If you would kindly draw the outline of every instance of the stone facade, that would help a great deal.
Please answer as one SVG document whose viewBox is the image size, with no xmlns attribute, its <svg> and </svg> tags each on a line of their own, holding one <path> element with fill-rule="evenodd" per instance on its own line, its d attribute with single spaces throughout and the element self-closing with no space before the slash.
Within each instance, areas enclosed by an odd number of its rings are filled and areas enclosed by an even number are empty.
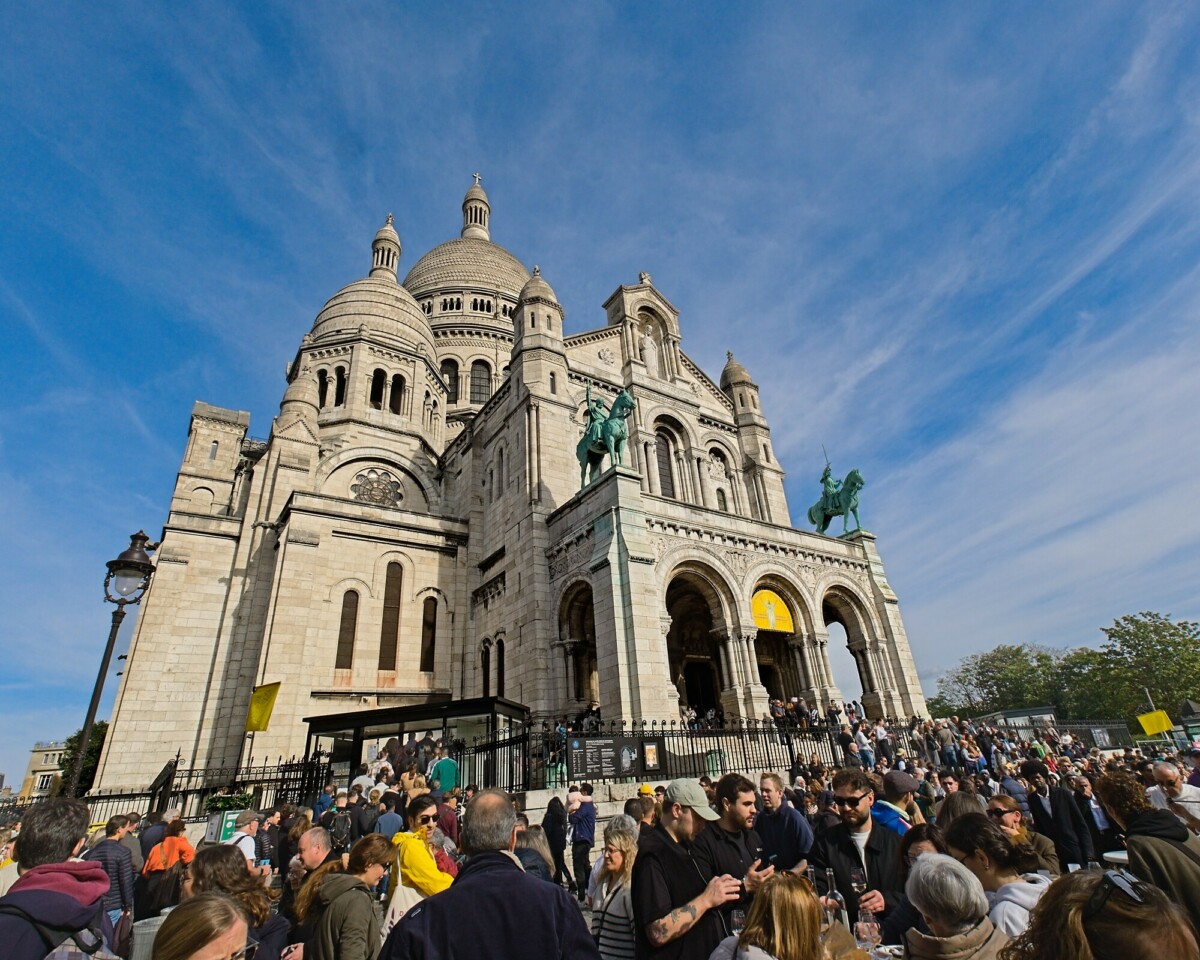
<svg viewBox="0 0 1200 960">
<path fill-rule="evenodd" d="M 716 383 L 682 352 L 679 313 L 645 274 L 607 299 L 605 326 L 568 337 L 553 288 L 490 239 L 490 203 L 477 183 L 464 198 L 462 235 L 425 255 L 399 283 L 400 240 L 390 219 L 374 238 L 370 275 L 342 289 L 323 307 L 289 365 L 287 388 L 267 441 L 249 439 L 249 414 L 197 403 L 149 590 L 132 644 L 97 780 L 99 788 L 144 786 L 179 749 L 187 767 L 232 766 L 241 758 L 299 754 L 305 749 L 305 715 L 502 693 L 543 717 L 571 714 L 597 701 L 605 718 L 676 720 L 681 700 L 736 716 L 764 716 L 769 694 L 839 700 L 827 661 L 828 622 L 844 624 L 864 683 L 866 709 L 895 716 L 926 711 L 896 599 L 869 532 L 838 539 L 794 529 L 756 384 L 732 355 Z M 623 388 L 636 400 L 623 462 L 583 488 L 575 450 L 584 431 L 588 394 L 609 404 Z M 254 686 L 282 681 L 270 728 L 245 744 L 244 721 Z"/>
</svg>

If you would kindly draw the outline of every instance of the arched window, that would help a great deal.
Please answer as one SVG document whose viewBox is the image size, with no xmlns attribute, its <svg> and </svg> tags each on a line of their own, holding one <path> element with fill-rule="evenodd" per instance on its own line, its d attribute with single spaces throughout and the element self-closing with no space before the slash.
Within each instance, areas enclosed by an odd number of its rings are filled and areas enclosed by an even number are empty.
<svg viewBox="0 0 1200 960">
<path fill-rule="evenodd" d="M 477 360 L 471 365 L 470 399 L 471 403 L 483 403 L 487 401 L 491 393 L 490 384 L 491 376 L 490 367 L 485 361 Z"/>
<path fill-rule="evenodd" d="M 429 597 L 424 601 L 423 610 L 420 661 L 419 669 L 423 672 L 433 672 L 435 659 L 437 604 L 436 598 Z"/>
<path fill-rule="evenodd" d="M 400 611 L 402 576 L 401 563 L 391 561 L 387 566 L 384 595 L 384 604 L 378 669 L 385 671 L 394 671 L 396 667 L 400 619 Z"/>
<path fill-rule="evenodd" d="M 473 298 L 471 302 L 471 307 L 472 311 L 478 310 L 478 302 L 477 298 Z"/>
<path fill-rule="evenodd" d="M 219 448 L 219 442 L 215 440 L 210 443 L 208 458 L 210 460 L 216 460 Z"/>
<path fill-rule="evenodd" d="M 462 299 L 460 296 L 459 298 L 455 298 L 454 303 L 454 309 L 462 311 Z"/>
<path fill-rule="evenodd" d="M 485 303 L 485 311 L 490 314 L 493 312 L 492 305 L 492 301 L 488 300 Z"/>
<path fill-rule="evenodd" d="M 371 383 L 369 400 L 370 408 L 377 410 L 382 410 L 387 379 L 385 370 L 376 368 L 373 373 Z"/>
<path fill-rule="evenodd" d="M 502 448 L 497 454 L 496 469 L 496 479 L 498 486 L 498 493 L 502 493 L 505 485 L 504 460 L 504 452 Z"/>
<path fill-rule="evenodd" d="M 318 386 L 319 407 L 323 409 L 327 406 L 328 398 L 328 394 L 330 383 L 330 379 L 328 371 L 324 369 L 320 369 L 317 374 Z"/>
<path fill-rule="evenodd" d="M 556 384 L 556 374 L 552 372 L 549 375 L 549 385 L 550 393 L 553 395 L 557 393 Z"/>
<path fill-rule="evenodd" d="M 496 667 L 496 695 L 500 697 L 504 696 L 505 682 L 505 644 L 503 640 L 498 640 L 495 645 Z"/>
<path fill-rule="evenodd" d="M 726 495 L 723 489 L 718 489 L 716 492 L 717 506 L 718 510 L 722 512 L 728 512 L 728 507 Z"/>
<path fill-rule="evenodd" d="M 392 376 L 389 409 L 392 414 L 401 414 L 403 410 L 403 405 L 405 397 L 405 380 L 399 373 Z"/>
<path fill-rule="evenodd" d="M 353 651 L 355 639 L 359 600 L 359 593 L 354 590 L 347 590 L 343 597 L 335 663 L 335 669 L 352 669 Z"/>
<path fill-rule="evenodd" d="M 485 640 L 481 648 L 480 663 L 481 668 L 482 690 L 481 696 L 486 697 L 490 696 L 490 681 L 491 677 L 490 673 L 491 663 L 491 642 Z"/>
<path fill-rule="evenodd" d="M 673 444 L 669 435 L 663 431 L 659 431 L 656 435 L 656 458 L 658 470 L 660 490 L 662 496 L 673 499 L 677 498 L 673 472 Z"/>
<path fill-rule="evenodd" d="M 447 386 L 447 402 L 456 405 L 459 401 L 459 368 L 457 362 L 451 359 L 442 360 L 440 371 L 441 375 Z"/>
<path fill-rule="evenodd" d="M 336 370 L 335 398 L 334 403 L 335 406 L 341 406 L 345 404 L 347 379 L 346 368 L 339 366 Z"/>
</svg>

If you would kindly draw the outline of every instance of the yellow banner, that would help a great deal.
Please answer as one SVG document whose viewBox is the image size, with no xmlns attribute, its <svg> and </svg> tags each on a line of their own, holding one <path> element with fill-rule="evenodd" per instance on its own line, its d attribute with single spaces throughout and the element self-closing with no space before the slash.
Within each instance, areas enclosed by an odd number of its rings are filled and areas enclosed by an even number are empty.
<svg viewBox="0 0 1200 960">
<path fill-rule="evenodd" d="M 1162 710 L 1158 710 L 1146 714 L 1138 715 L 1137 718 L 1147 736 L 1170 731 L 1174 726 L 1167 712 Z"/>
<path fill-rule="evenodd" d="M 246 732 L 258 732 L 267 731 L 281 683 L 276 682 L 255 688 L 250 701 L 245 728 Z"/>
<path fill-rule="evenodd" d="M 756 626 L 760 629 L 791 634 L 795 632 L 794 622 L 790 610 L 782 598 L 771 590 L 763 589 L 756 592 L 752 598 L 752 615 Z"/>
</svg>

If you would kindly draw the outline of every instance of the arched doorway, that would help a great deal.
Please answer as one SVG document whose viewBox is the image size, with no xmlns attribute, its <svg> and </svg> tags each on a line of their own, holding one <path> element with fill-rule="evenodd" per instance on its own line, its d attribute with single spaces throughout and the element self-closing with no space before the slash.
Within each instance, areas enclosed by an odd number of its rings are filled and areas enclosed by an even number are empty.
<svg viewBox="0 0 1200 960">
<path fill-rule="evenodd" d="M 770 582 L 760 582 L 751 597 L 751 611 L 756 631 L 755 649 L 759 679 L 771 698 L 784 700 L 799 695 L 806 685 L 789 646 L 798 632 L 797 614 L 793 607 Z"/>
<path fill-rule="evenodd" d="M 569 715 L 586 709 L 590 703 L 599 704 L 599 680 L 593 594 L 590 583 L 580 582 L 568 589 L 561 604 L 559 619 L 559 637 L 563 646 L 564 664 L 563 679 L 564 701 L 563 708 Z"/>
<path fill-rule="evenodd" d="M 837 676 L 839 669 L 842 675 L 850 674 L 845 660 L 848 653 L 853 669 L 853 682 L 841 687 L 844 697 L 848 701 L 858 700 L 866 713 L 872 717 L 879 716 L 882 704 L 876 667 L 871 654 L 867 620 L 858 598 L 844 588 L 834 587 L 827 592 L 822 601 L 822 617 L 829 635 L 830 665 Z M 862 692 L 858 697 L 853 696 L 857 690 Z"/>
<path fill-rule="evenodd" d="M 711 710 L 718 712 L 722 710 L 721 691 L 733 686 L 732 678 L 725 677 L 719 643 L 724 621 L 721 602 L 711 579 L 697 572 L 685 571 L 676 574 L 669 583 L 666 592 L 666 609 L 671 621 L 667 639 L 668 661 L 670 676 L 682 703 L 695 709 L 698 716 L 703 716 Z"/>
</svg>

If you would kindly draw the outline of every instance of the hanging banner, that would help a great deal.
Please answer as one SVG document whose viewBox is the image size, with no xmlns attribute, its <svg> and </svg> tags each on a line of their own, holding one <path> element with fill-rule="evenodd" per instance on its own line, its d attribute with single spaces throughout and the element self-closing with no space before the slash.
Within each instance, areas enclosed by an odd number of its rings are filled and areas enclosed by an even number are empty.
<svg viewBox="0 0 1200 960">
<path fill-rule="evenodd" d="M 1162 710 L 1158 710 L 1146 714 L 1138 715 L 1137 719 L 1148 736 L 1169 731 L 1173 728 L 1173 724 L 1167 712 Z"/>
<path fill-rule="evenodd" d="M 258 732 L 267 731 L 281 683 L 276 682 L 255 688 L 250 701 L 245 728 L 246 732 Z"/>
<path fill-rule="evenodd" d="M 795 633 L 793 617 L 785 601 L 776 593 L 767 589 L 760 589 L 753 594 L 751 607 L 754 623 L 759 629 L 790 634 Z"/>
</svg>

